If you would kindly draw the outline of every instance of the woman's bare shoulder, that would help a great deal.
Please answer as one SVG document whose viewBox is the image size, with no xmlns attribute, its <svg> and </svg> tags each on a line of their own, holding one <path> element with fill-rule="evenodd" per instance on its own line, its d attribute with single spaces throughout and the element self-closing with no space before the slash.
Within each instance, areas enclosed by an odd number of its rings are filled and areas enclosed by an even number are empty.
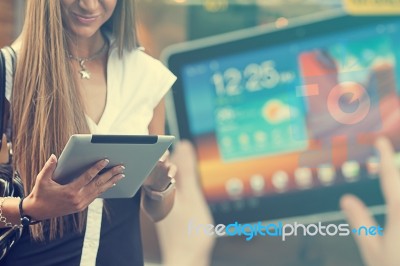
<svg viewBox="0 0 400 266">
<path fill-rule="evenodd" d="M 10 45 L 15 51 L 19 51 L 22 43 L 22 35 L 21 35 Z"/>
</svg>

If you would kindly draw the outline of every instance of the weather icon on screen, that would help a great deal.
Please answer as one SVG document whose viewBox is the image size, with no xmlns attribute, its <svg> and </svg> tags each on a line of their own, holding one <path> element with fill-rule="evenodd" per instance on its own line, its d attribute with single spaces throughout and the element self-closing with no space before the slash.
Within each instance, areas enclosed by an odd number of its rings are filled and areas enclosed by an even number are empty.
<svg viewBox="0 0 400 266">
<path fill-rule="evenodd" d="M 272 99 L 274 100 L 267 101 L 263 107 L 262 110 L 263 117 L 271 124 L 276 124 L 284 122 L 290 119 L 291 111 L 289 106 L 285 104 L 281 101 L 276 99 Z"/>
</svg>

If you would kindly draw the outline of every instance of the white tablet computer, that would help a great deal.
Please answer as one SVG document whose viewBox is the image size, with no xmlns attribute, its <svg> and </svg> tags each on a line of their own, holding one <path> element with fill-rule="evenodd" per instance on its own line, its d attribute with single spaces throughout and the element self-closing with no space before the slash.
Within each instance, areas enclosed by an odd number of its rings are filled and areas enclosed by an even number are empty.
<svg viewBox="0 0 400 266">
<path fill-rule="evenodd" d="M 99 160 L 106 158 L 110 160 L 107 169 L 122 163 L 126 168 L 125 173 L 126 177 L 120 181 L 112 188 L 103 193 L 100 198 L 126 198 L 133 197 L 152 170 L 160 158 L 173 142 L 175 136 L 159 135 L 105 135 L 77 134 L 71 136 L 58 160 L 57 167 L 54 174 L 54 180 L 62 184 L 66 184 L 76 178 L 83 173 Z"/>
</svg>

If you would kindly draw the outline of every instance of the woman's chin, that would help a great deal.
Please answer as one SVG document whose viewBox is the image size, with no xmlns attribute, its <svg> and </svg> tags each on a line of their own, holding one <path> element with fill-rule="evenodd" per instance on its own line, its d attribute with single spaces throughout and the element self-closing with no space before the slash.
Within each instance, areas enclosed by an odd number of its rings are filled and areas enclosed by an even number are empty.
<svg viewBox="0 0 400 266">
<path fill-rule="evenodd" d="M 98 32 L 100 28 L 93 29 L 91 28 L 81 28 L 79 29 L 75 29 L 70 31 L 71 35 L 78 39 L 89 39 L 95 36 Z"/>
</svg>

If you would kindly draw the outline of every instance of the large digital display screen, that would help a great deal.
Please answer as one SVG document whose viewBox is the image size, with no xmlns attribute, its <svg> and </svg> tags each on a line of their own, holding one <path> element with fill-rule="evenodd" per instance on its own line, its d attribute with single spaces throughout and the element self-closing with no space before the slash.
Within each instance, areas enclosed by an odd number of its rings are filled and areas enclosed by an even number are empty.
<svg viewBox="0 0 400 266">
<path fill-rule="evenodd" d="M 238 48 L 186 62 L 179 66 L 178 72 L 186 116 L 187 130 L 196 147 L 198 158 L 199 172 L 206 197 L 211 207 L 228 212 L 235 208 L 257 208 L 263 199 L 292 194 L 332 188 L 375 180 L 378 176 L 379 160 L 374 151 L 372 144 L 377 135 L 386 135 L 392 140 L 397 150 L 400 150 L 400 113 L 399 104 L 400 82 L 400 19 L 391 19 L 386 20 L 367 21 L 356 26 L 330 26 L 330 30 L 315 30 L 307 34 L 307 27 L 298 27 L 306 32 L 295 37 L 286 36 L 280 41 L 270 42 L 268 37 L 273 38 L 272 33 L 253 40 L 260 42 L 249 46 L 239 41 L 232 44 Z"/>
</svg>

